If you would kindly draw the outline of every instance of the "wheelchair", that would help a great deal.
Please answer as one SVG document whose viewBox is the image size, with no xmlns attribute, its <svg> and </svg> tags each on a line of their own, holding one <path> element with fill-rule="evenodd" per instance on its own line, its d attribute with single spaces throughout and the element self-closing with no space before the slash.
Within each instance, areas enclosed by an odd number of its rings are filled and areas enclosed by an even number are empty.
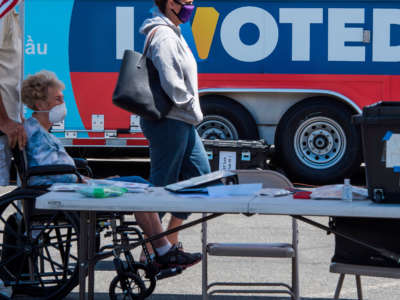
<svg viewBox="0 0 400 300">
<path fill-rule="evenodd" d="M 25 152 L 13 148 L 13 157 L 20 183 L 18 188 L 0 197 L 0 278 L 6 287 L 11 287 L 14 295 L 24 295 L 42 300 L 61 299 L 68 295 L 79 282 L 78 250 L 79 246 L 79 217 L 76 212 L 35 210 L 35 199 L 47 192 L 48 186 L 29 186 L 29 179 L 33 176 L 43 176 L 65 174 L 75 174 L 82 183 L 81 173 L 92 177 L 92 172 L 86 161 L 82 159 L 75 159 L 76 168 L 69 165 L 55 165 L 27 168 Z M 113 260 L 117 274 L 110 284 L 109 295 L 111 299 L 119 299 L 119 296 L 135 299 L 143 299 L 151 295 L 155 288 L 157 280 L 179 274 L 183 270 L 178 268 L 159 270 L 152 261 L 146 246 L 147 241 L 138 227 L 136 222 L 126 220 L 126 213 L 114 213 L 110 214 L 98 214 L 96 218 L 96 261 L 113 256 Z M 142 247 L 146 257 L 146 264 L 135 262 L 130 250 L 138 246 Z M 103 230 L 105 237 L 112 236 L 112 244 L 100 247 L 100 234 Z"/>
</svg>

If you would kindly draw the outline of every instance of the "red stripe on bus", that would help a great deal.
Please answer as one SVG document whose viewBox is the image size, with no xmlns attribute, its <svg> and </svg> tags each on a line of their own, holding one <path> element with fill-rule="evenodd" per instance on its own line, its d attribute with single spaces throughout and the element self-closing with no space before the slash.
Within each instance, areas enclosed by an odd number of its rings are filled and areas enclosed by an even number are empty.
<svg viewBox="0 0 400 300">
<path fill-rule="evenodd" d="M 80 146 L 91 145 L 89 146 L 96 145 L 106 145 L 106 140 L 104 139 L 74 139 L 73 141 L 73 145 L 76 146 Z"/>
<path fill-rule="evenodd" d="M 395 101 L 400 99 L 400 75 L 353 75 L 331 74 L 229 74 L 204 74 L 199 74 L 199 89 L 298 89 L 325 90 L 338 93 L 348 98 L 361 108 L 380 100 Z M 104 114 L 104 129 L 109 130 L 120 128 L 130 128 L 130 113 L 115 106 L 112 102 L 112 95 L 118 76 L 118 72 L 71 72 L 72 84 L 79 112 L 85 128 L 90 130 L 92 125 L 92 114 Z"/>
<path fill-rule="evenodd" d="M 132 139 L 128 139 L 127 142 L 127 146 L 148 146 L 149 144 L 148 145 L 148 140 L 140 140 Z"/>
</svg>

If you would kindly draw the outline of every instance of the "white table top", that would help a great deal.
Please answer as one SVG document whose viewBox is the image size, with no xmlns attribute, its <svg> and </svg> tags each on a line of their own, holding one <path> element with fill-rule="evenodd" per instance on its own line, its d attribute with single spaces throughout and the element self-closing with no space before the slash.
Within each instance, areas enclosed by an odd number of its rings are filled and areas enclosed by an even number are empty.
<svg viewBox="0 0 400 300">
<path fill-rule="evenodd" d="M 152 191 L 147 193 L 127 193 L 120 197 L 106 198 L 101 199 L 97 198 L 88 198 L 78 193 L 70 192 L 50 192 L 36 199 L 36 208 L 43 209 L 54 209 L 84 211 L 128 211 L 179 212 L 200 212 L 233 213 L 239 213 L 248 212 L 249 208 L 249 202 L 256 197 L 254 196 L 217 198 L 203 197 L 188 197 L 172 193 L 167 191 L 162 188 L 152 188 Z"/>
<path fill-rule="evenodd" d="M 313 216 L 327 216 L 350 217 L 390 218 L 400 219 L 400 204 L 379 204 L 375 203 L 370 200 L 355 200 L 351 202 L 347 202 L 342 200 L 321 200 L 299 199 L 293 199 L 292 196 L 282 197 L 261 197 L 259 196 L 252 200 L 249 205 L 249 213 L 269 214 L 278 215 L 290 215 Z"/>
<path fill-rule="evenodd" d="M 78 193 L 68 192 L 50 192 L 36 199 L 36 208 L 41 209 L 87 211 L 122 211 L 173 212 L 238 213 L 250 213 L 284 215 L 323 216 L 337 216 L 383 218 L 400 218 L 400 204 L 376 204 L 369 200 L 348 202 L 340 200 L 313 200 L 293 199 L 291 195 L 282 197 L 254 196 L 235 196 L 218 198 L 200 197 L 184 197 L 166 191 L 162 188 L 154 188 L 152 192 L 146 193 L 128 193 L 120 197 L 99 199 L 84 197 Z"/>
</svg>

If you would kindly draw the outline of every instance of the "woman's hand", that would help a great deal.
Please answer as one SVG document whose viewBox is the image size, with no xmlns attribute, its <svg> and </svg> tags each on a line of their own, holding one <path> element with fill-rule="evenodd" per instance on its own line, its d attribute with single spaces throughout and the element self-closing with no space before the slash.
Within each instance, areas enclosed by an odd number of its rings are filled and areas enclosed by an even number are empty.
<svg viewBox="0 0 400 300">
<path fill-rule="evenodd" d="M 19 146 L 20 150 L 24 149 L 25 146 L 27 141 L 27 137 L 23 124 L 19 123 L 16 122 L 10 119 L 9 119 L 5 121 L 5 122 L 1 124 L 0 129 L 7 135 L 10 148 L 14 148 L 17 144 Z"/>
<path fill-rule="evenodd" d="M 87 184 L 89 180 L 93 179 L 92 178 L 85 176 L 81 175 L 82 183 Z"/>
</svg>

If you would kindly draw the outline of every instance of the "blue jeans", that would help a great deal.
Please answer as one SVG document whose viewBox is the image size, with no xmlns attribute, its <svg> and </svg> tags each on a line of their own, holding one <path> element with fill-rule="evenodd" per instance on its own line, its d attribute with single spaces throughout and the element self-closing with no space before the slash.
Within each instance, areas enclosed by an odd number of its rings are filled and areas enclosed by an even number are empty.
<svg viewBox="0 0 400 300">
<path fill-rule="evenodd" d="M 155 121 L 141 118 L 140 124 L 145 136 L 149 141 L 149 146 L 151 162 L 150 181 L 154 186 L 163 186 L 183 180 L 209 173 L 211 171 L 207 155 L 202 142 L 194 126 L 181 121 L 165 118 Z M 187 219 L 190 213 L 174 213 L 173 211 L 172 215 L 180 219 Z"/>
</svg>

